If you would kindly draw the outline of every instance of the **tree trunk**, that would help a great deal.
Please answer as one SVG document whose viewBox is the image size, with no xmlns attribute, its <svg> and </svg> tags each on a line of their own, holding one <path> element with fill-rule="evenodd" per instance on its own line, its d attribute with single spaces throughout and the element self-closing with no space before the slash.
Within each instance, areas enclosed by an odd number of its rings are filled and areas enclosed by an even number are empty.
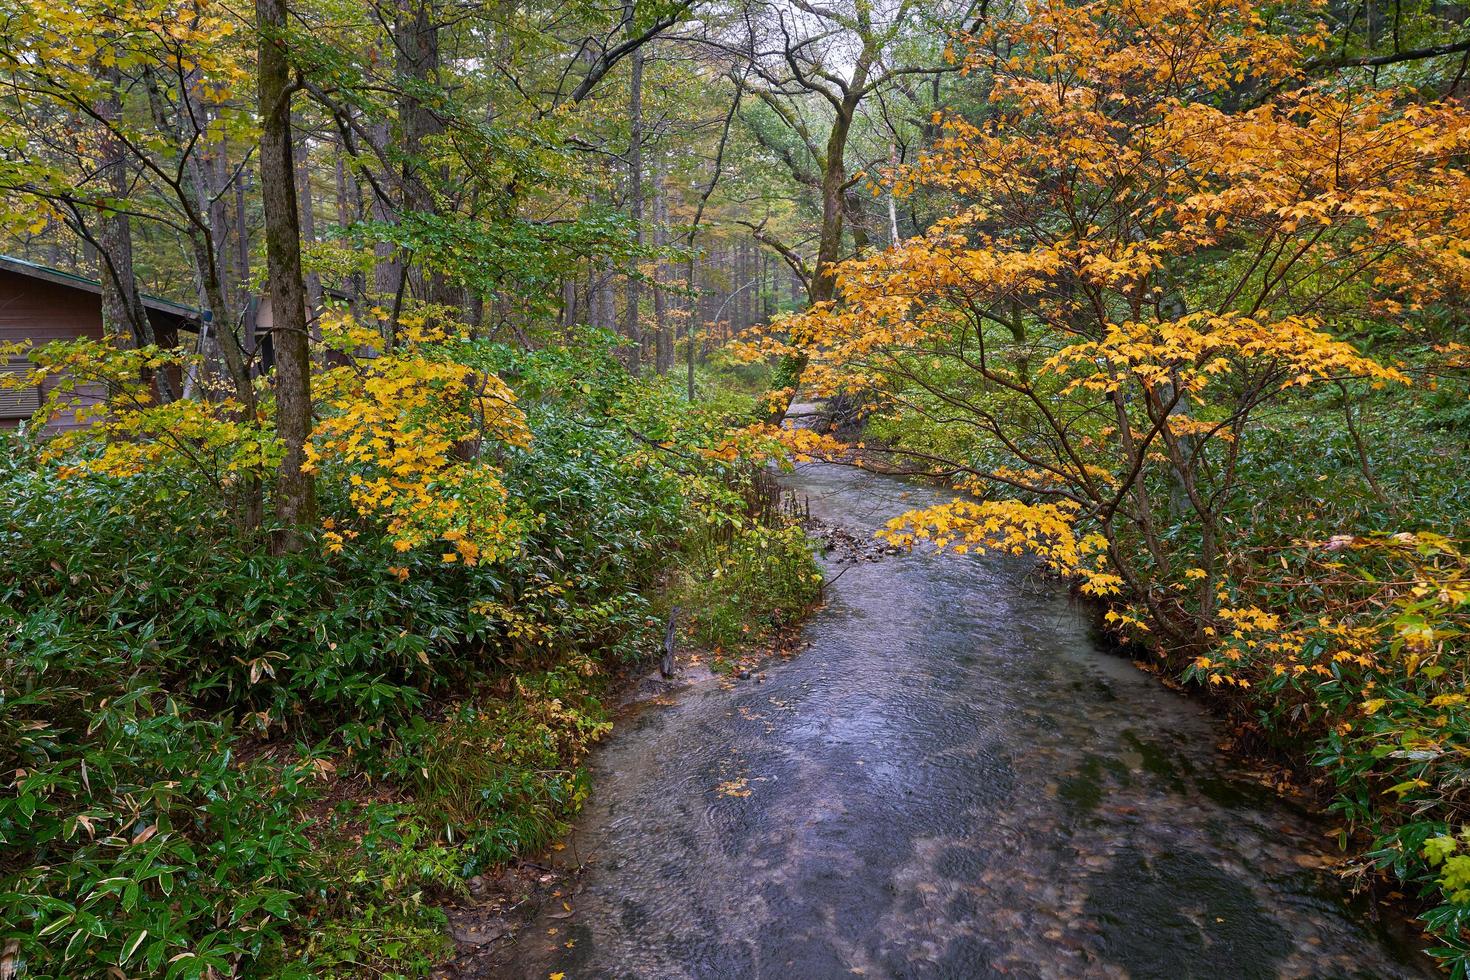
<svg viewBox="0 0 1470 980">
<path fill-rule="evenodd" d="M 314 204 L 312 192 L 308 141 L 304 137 L 299 143 L 299 152 L 295 160 L 296 178 L 300 215 L 301 240 L 306 243 L 314 243 L 316 239 Z M 322 287 L 319 274 L 313 272 L 306 275 L 306 293 L 309 316 L 320 310 L 322 302 Z"/>
<path fill-rule="evenodd" d="M 614 270 L 607 261 L 600 261 L 595 269 L 591 301 L 593 322 L 596 327 L 612 332 L 616 331 L 615 297 L 613 287 Z"/>
<path fill-rule="evenodd" d="M 400 263 L 395 244 L 379 240 L 374 246 L 373 294 L 375 302 L 382 304 L 390 303 L 400 281 Z M 380 159 L 387 153 L 390 140 L 389 124 L 385 121 L 371 123 L 366 129 L 367 139 L 374 148 L 374 155 Z M 392 224 L 396 220 L 389 202 L 374 187 L 370 212 L 374 221 L 383 224 Z"/>
<path fill-rule="evenodd" d="M 123 144 L 110 129 L 121 113 L 118 90 L 122 74 L 114 65 L 101 68 L 99 74 L 106 84 L 106 94 L 96 107 L 98 113 L 107 123 L 101 141 L 102 158 L 100 168 L 103 183 L 114 202 L 101 210 L 98 236 L 101 270 L 101 308 L 104 330 L 110 334 L 127 338 L 138 347 L 154 344 L 155 336 L 137 287 L 133 261 L 133 246 L 130 217 L 118 209 L 127 191 L 127 176 Z M 160 391 L 165 400 L 173 393 Z"/>
<path fill-rule="evenodd" d="M 899 235 L 895 191 L 895 187 L 890 183 L 886 196 L 889 244 L 891 248 L 897 247 L 899 240 Z M 889 166 L 896 174 L 899 163 L 897 148 L 894 143 L 890 143 Z"/>
<path fill-rule="evenodd" d="M 759 317 L 762 324 L 769 322 L 773 312 L 772 307 L 774 288 L 771 284 L 771 256 L 764 250 L 760 251 L 760 308 Z"/>
<path fill-rule="evenodd" d="M 686 345 L 686 395 L 689 402 L 695 401 L 697 393 L 696 384 L 697 338 L 698 322 L 702 312 L 702 290 L 699 286 L 701 265 L 692 249 L 686 267 L 686 288 L 689 296 L 686 302 L 687 315 L 685 319 L 684 334 Z"/>
<path fill-rule="evenodd" d="M 564 334 L 569 336 L 572 327 L 576 324 L 578 312 L 577 295 L 577 278 L 573 275 L 562 279 L 561 288 L 561 324 Z"/>
<path fill-rule="evenodd" d="M 244 293 L 239 288 L 239 283 L 227 274 L 233 258 L 230 252 L 228 231 L 230 227 L 229 200 L 226 193 L 230 187 L 232 175 L 229 159 L 229 142 L 222 138 L 215 146 L 208 159 L 208 221 L 214 249 L 214 264 L 222 281 L 223 290 L 230 310 L 239 309 L 236 293 Z"/>
<path fill-rule="evenodd" d="M 655 369 L 659 375 L 667 375 L 673 366 L 673 339 L 668 321 L 667 296 L 662 286 L 665 269 L 661 253 L 656 259 L 654 268 L 653 301 L 655 324 Z M 654 246 L 661 250 L 666 243 L 667 214 L 667 199 L 664 181 L 662 154 L 655 153 L 651 177 L 652 183 L 654 215 Z"/>
<path fill-rule="evenodd" d="M 335 155 L 334 168 L 337 223 L 339 228 L 345 230 L 361 219 L 362 200 L 361 191 L 354 176 L 349 174 L 346 161 L 347 154 L 344 148 L 339 147 Z M 342 285 L 355 312 L 359 312 L 365 287 L 360 273 L 355 272 L 348 275 Z"/>
<path fill-rule="evenodd" d="M 629 107 L 630 127 L 630 144 L 628 158 L 629 196 L 629 210 L 634 228 L 639 253 L 644 243 L 643 217 L 642 128 L 642 81 L 644 62 L 643 50 L 641 46 L 632 55 Z M 640 255 L 635 255 L 635 270 L 626 283 L 626 334 L 631 343 L 628 362 L 630 372 L 636 376 L 641 370 L 643 336 L 639 321 L 639 304 L 641 297 L 641 284 L 636 273 L 636 264 Z"/>
<path fill-rule="evenodd" d="M 822 202 L 822 217 L 818 250 L 809 294 L 812 303 L 830 302 L 836 295 L 836 268 L 840 258 L 846 207 L 846 185 L 845 147 L 852 120 L 852 112 L 845 107 L 836 114 L 828 139 L 821 182 Z M 783 356 L 772 378 L 772 399 L 769 420 L 778 423 L 783 419 L 807 366 L 807 354 Z"/>
<path fill-rule="evenodd" d="M 255 0 L 259 36 L 259 117 L 261 122 L 260 159 L 276 369 L 277 432 L 286 448 L 277 486 L 277 515 L 286 527 L 275 544 L 279 551 L 296 551 L 305 543 L 300 528 L 315 521 L 314 485 L 311 476 L 303 470 L 306 444 L 311 426 L 310 363 L 304 287 L 300 261 L 300 235 L 295 187 L 290 110 L 291 74 L 286 45 L 286 0 Z"/>
<path fill-rule="evenodd" d="M 401 91 L 399 102 L 399 146 L 403 159 L 401 186 L 403 211 L 437 215 L 438 209 L 429 180 L 428 140 L 442 132 L 443 126 L 432 105 L 425 102 L 422 94 L 437 83 L 440 64 L 439 26 L 432 0 L 399 0 L 394 32 L 398 54 L 397 65 Z M 454 304 L 459 297 L 446 278 L 438 271 L 421 269 L 425 300 L 437 304 Z"/>
<path fill-rule="evenodd" d="M 259 340 L 256 329 L 257 302 L 251 292 L 250 279 L 250 243 L 244 173 L 235 181 L 235 203 L 234 230 L 236 247 L 233 277 L 242 300 L 242 345 L 247 357 L 247 374 L 249 363 L 259 359 Z"/>
</svg>

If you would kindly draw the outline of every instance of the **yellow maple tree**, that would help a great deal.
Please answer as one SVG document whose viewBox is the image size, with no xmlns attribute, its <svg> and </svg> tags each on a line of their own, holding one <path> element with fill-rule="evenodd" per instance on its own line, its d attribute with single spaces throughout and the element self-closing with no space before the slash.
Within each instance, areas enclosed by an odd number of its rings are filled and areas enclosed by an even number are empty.
<svg viewBox="0 0 1470 980">
<path fill-rule="evenodd" d="M 809 365 L 803 382 L 818 395 L 857 390 L 883 401 L 895 415 L 944 427 L 962 452 L 913 456 L 966 493 L 951 503 L 906 514 L 886 532 L 896 541 L 1033 552 L 1098 595 L 1127 592 L 1142 608 L 1118 613 L 1185 647 L 1209 646 L 1231 542 L 1222 507 L 1235 488 L 1241 439 L 1263 408 L 1320 384 L 1398 385 L 1410 380 L 1400 366 L 1371 354 L 1357 339 L 1367 324 L 1392 327 L 1406 311 L 1470 284 L 1469 178 L 1457 160 L 1470 148 L 1470 118 L 1458 104 L 1423 103 L 1406 90 L 1360 91 L 1307 80 L 1299 68 L 1324 42 L 1320 24 L 1271 25 L 1247 0 L 1099 0 L 1080 4 L 1042 2 L 1025 18 L 966 38 L 957 55 L 965 71 L 990 83 L 984 118 L 944 117 L 944 136 L 921 161 L 888 175 L 901 194 L 922 188 L 948 205 L 921 236 L 840 267 L 838 296 L 743 342 L 745 357 L 800 357 Z M 1183 550 L 1161 528 L 1182 517 L 1199 540 Z"/>
</svg>

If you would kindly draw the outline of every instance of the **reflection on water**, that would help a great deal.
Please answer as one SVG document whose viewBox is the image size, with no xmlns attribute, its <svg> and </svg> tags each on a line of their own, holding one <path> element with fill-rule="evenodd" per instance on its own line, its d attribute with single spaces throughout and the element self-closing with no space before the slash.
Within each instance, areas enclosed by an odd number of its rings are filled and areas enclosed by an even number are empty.
<svg viewBox="0 0 1470 980">
<path fill-rule="evenodd" d="M 1063 977 L 1203 978 L 1420 976 L 1424 970 L 1344 904 L 1340 887 L 1317 866 L 1322 829 L 1250 784 L 1234 781 L 1216 751 L 1217 721 L 1098 646 L 1084 615 L 1017 560 L 911 554 L 858 564 L 843 572 L 807 629 L 808 651 L 770 670 L 767 683 L 694 689 L 674 707 L 647 711 L 621 727 L 597 758 L 596 793 L 568 851 L 591 863 L 570 918 L 540 920 L 522 934 L 513 976 L 586 978 Z M 811 500 L 812 515 L 866 538 L 886 518 L 938 496 L 895 479 L 814 464 L 787 481 Z"/>
</svg>

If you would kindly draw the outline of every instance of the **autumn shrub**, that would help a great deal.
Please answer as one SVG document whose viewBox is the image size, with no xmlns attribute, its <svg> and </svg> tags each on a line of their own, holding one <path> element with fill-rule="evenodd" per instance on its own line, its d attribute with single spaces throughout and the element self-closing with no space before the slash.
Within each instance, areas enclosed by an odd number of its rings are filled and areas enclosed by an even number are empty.
<svg viewBox="0 0 1470 980">
<path fill-rule="evenodd" d="M 1462 884 L 1469 863 L 1464 816 L 1470 773 L 1463 747 L 1470 743 L 1470 642 L 1470 569 L 1462 543 L 1429 531 L 1343 534 L 1279 544 L 1264 551 L 1229 591 L 1245 603 L 1241 612 L 1232 612 L 1217 648 L 1195 658 L 1184 671 L 1185 678 L 1230 691 L 1233 704 L 1253 714 L 1260 728 L 1278 744 L 1306 754 L 1332 792 L 1329 811 L 1337 815 L 1342 843 L 1354 837 L 1368 856 L 1355 870 L 1377 866 L 1414 888 L 1427 904 L 1424 920 L 1442 944 L 1433 951 L 1462 973 L 1468 951 L 1463 932 L 1470 919 L 1470 898 Z"/>
</svg>

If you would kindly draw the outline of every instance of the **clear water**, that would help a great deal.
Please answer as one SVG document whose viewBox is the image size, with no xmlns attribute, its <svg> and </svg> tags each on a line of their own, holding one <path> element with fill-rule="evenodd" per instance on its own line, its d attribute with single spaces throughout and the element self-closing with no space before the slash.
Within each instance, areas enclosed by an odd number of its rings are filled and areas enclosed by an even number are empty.
<svg viewBox="0 0 1470 980">
<path fill-rule="evenodd" d="M 1084 614 L 1019 560 L 915 554 L 829 569 L 828 603 L 807 625 L 803 655 L 769 669 L 767 682 L 694 688 L 671 707 L 648 710 L 621 726 L 598 756 L 594 798 L 563 855 L 589 864 L 570 917 L 544 917 L 523 932 L 510 975 L 531 978 L 781 978 L 1132 977 L 1136 978 L 1393 977 L 1426 975 L 1426 966 L 1346 903 L 1342 887 L 1321 865 L 1323 827 L 1233 772 L 1216 749 L 1220 722 L 1100 646 Z M 810 498 L 813 516 L 865 538 L 887 518 L 938 495 L 900 480 L 816 464 L 787 479 L 788 487 Z"/>
</svg>

